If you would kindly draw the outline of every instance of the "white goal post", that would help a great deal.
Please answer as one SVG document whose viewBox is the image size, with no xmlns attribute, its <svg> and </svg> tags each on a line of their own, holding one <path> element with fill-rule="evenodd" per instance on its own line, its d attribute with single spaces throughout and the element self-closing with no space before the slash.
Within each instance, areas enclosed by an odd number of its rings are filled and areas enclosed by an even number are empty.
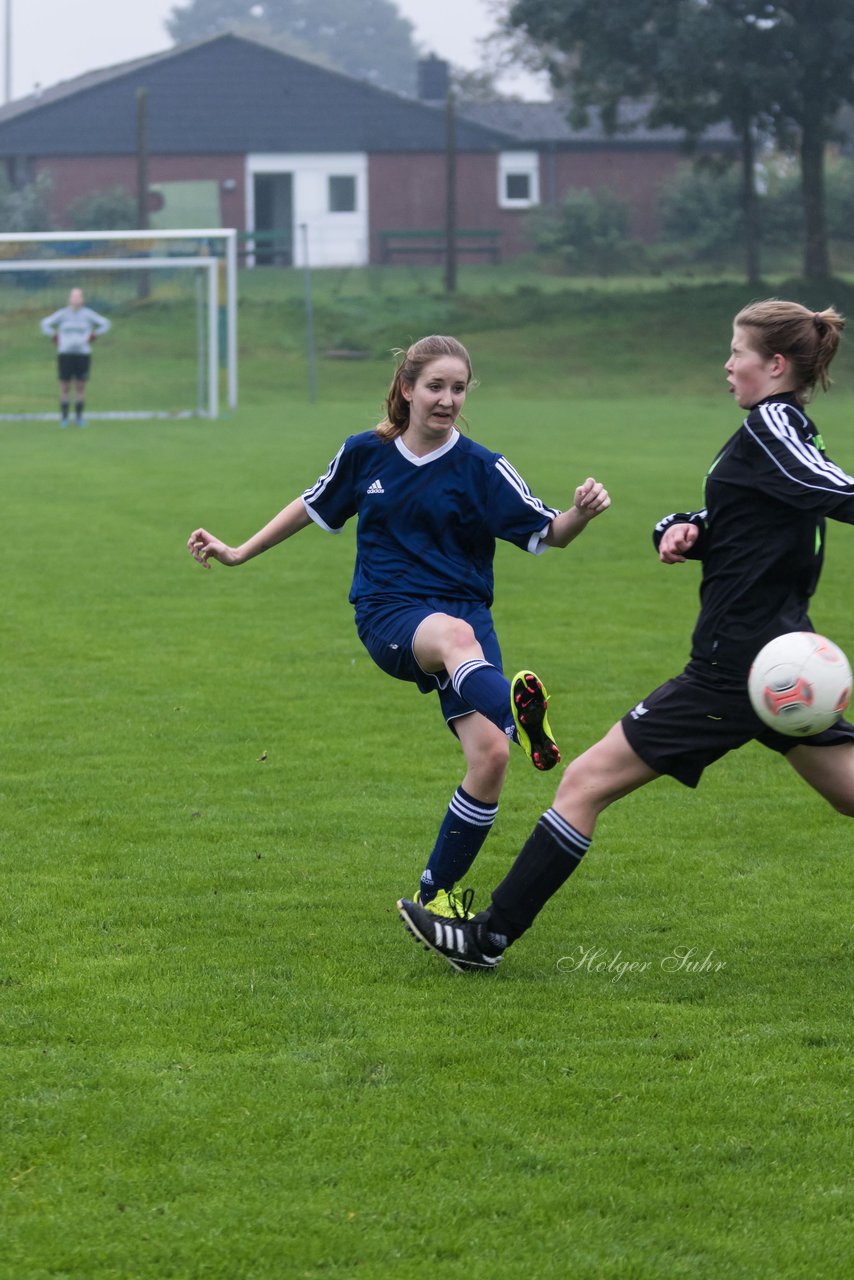
<svg viewBox="0 0 854 1280">
<path fill-rule="evenodd" d="M 86 271 L 171 271 L 188 269 L 207 276 L 206 301 L 206 342 L 201 344 L 200 363 L 206 365 L 205 385 L 198 390 L 196 414 L 205 417 L 219 416 L 219 320 L 216 281 L 219 265 L 215 258 L 203 259 L 199 257 L 90 257 L 86 262 Z M 49 259 L 15 259 L 11 262 L 0 260 L 0 273 L 32 271 L 74 271 L 78 277 L 81 272 L 81 260 L 52 257 Z M 91 419 L 146 419 L 150 417 L 190 417 L 193 411 L 161 412 L 154 410 L 114 410 L 102 413 L 90 413 Z M 0 421 L 20 421 L 50 419 L 55 413 L 0 413 Z"/>
<path fill-rule="evenodd" d="M 208 271 L 208 350 L 218 342 L 220 281 L 218 266 L 223 263 L 224 322 L 223 346 L 228 408 L 235 409 L 238 401 L 237 338 L 237 229 L 221 228 L 164 229 L 132 229 L 117 231 L 71 231 L 0 233 L 0 270 L 79 271 L 119 269 L 142 270 L 146 268 L 189 266 Z M 103 245 L 103 251 L 97 257 L 78 252 L 81 244 L 92 250 Z M 75 257 L 56 256 L 66 244 Z M 173 257 L 162 253 L 173 244 L 179 252 Z M 111 249 L 117 251 L 115 257 L 108 257 Z"/>
</svg>

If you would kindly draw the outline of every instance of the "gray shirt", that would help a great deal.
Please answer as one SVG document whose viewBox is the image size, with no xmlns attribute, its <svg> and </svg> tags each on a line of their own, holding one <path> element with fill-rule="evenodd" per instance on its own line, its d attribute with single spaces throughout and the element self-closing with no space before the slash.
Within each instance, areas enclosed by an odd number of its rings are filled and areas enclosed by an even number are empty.
<svg viewBox="0 0 854 1280">
<path fill-rule="evenodd" d="M 110 321 L 93 310 L 84 306 L 77 308 L 66 306 L 40 321 L 41 332 L 50 338 L 57 337 L 57 345 L 59 354 L 89 354 L 91 350 L 91 336 L 106 333 L 111 327 Z"/>
</svg>

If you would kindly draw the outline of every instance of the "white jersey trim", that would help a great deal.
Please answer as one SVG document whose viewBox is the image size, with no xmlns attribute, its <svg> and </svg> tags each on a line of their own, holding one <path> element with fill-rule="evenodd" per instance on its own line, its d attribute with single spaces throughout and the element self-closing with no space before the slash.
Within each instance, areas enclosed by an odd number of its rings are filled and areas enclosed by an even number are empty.
<svg viewBox="0 0 854 1280">
<path fill-rule="evenodd" d="M 420 467 L 439 459 L 453 449 L 460 437 L 460 433 L 456 428 L 452 428 L 451 434 L 447 442 L 443 445 L 423 456 L 416 455 L 405 445 L 400 437 L 395 437 L 393 443 L 403 457 L 411 464 Z"/>
<path fill-rule="evenodd" d="M 527 552 L 534 555 L 540 555 L 551 549 L 549 544 L 544 541 L 551 526 L 551 522 L 541 530 L 531 535 L 526 548 Z"/>
<path fill-rule="evenodd" d="M 346 445 L 346 441 L 341 446 L 324 474 L 311 486 L 305 490 L 301 496 L 308 515 L 317 524 L 329 533 L 340 533 L 343 527 L 331 527 L 314 511 L 311 505 L 312 500 L 320 497 L 331 480 L 334 476 Z"/>
<path fill-rule="evenodd" d="M 343 526 L 337 527 L 333 527 L 327 524 L 310 505 L 304 493 L 302 499 L 306 512 L 312 521 L 328 533 L 335 534 L 340 534 L 343 530 Z"/>
<path fill-rule="evenodd" d="M 773 437 L 787 449 L 794 459 L 815 476 L 817 482 L 812 484 L 802 476 L 789 471 L 767 445 L 745 421 L 748 432 L 779 469 L 790 479 L 806 488 L 812 488 L 830 493 L 837 489 L 854 489 L 854 478 L 828 459 L 813 445 L 802 440 L 788 418 L 788 412 L 798 412 L 787 405 L 772 403 L 758 406 L 761 417 Z M 805 416 L 801 414 L 802 420 L 806 422 Z"/>
<path fill-rule="evenodd" d="M 544 516 L 547 522 L 542 529 L 532 534 L 525 549 L 531 554 L 541 555 L 551 548 L 544 540 L 551 526 L 551 522 L 560 514 L 559 510 L 547 506 L 533 494 L 523 478 L 503 455 L 499 455 L 496 462 L 496 470 L 518 493 L 533 510 Z"/>
</svg>

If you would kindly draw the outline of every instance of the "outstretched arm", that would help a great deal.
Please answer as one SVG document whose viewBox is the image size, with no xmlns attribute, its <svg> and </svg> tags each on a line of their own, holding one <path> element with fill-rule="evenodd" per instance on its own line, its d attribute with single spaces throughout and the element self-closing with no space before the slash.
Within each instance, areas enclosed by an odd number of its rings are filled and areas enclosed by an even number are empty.
<svg viewBox="0 0 854 1280">
<path fill-rule="evenodd" d="M 556 517 L 552 522 L 543 540 L 545 544 L 554 547 L 563 548 L 576 538 L 587 526 L 593 518 L 605 511 L 611 504 L 610 496 L 602 484 L 589 476 L 583 484 L 576 488 L 573 506 Z"/>
<path fill-rule="evenodd" d="M 209 560 L 214 559 L 225 565 L 232 566 L 239 565 L 278 544 L 309 525 L 311 521 L 302 498 L 295 499 L 254 535 L 238 547 L 229 546 L 203 528 L 196 529 L 190 536 L 187 545 L 191 554 L 204 568 L 210 568 Z"/>
</svg>

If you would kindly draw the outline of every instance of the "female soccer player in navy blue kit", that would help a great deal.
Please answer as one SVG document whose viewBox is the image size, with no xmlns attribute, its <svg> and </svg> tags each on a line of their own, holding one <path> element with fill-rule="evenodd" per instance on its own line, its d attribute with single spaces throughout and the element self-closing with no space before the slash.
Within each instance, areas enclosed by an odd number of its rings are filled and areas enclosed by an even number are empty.
<svg viewBox="0 0 854 1280">
<path fill-rule="evenodd" d="M 491 617 L 495 539 L 502 538 L 535 555 L 550 547 L 565 547 L 611 502 L 605 488 L 591 477 L 578 487 L 568 511 L 544 505 L 505 458 L 464 437 L 456 427 L 473 376 L 467 350 L 453 338 L 433 335 L 416 342 L 403 356 L 388 391 L 386 418 L 375 430 L 348 437 L 322 477 L 244 544 L 232 548 L 202 528 L 194 531 L 187 544 L 192 554 L 206 568 L 212 558 L 225 565 L 239 565 L 314 523 L 336 534 L 353 515 L 358 517 L 356 562 L 350 595 L 358 633 L 374 662 L 388 674 L 438 694 L 444 718 L 460 741 L 468 770 L 452 798 L 420 882 L 418 900 L 437 913 L 455 915 L 458 909 L 452 891 L 472 864 L 494 822 L 508 762 L 510 739 L 518 742 L 538 769 L 551 769 L 560 758 L 548 724 L 546 691 L 534 672 L 522 671 L 510 682 L 502 673 L 501 653 Z"/>
<path fill-rule="evenodd" d="M 826 390 L 844 322 L 833 308 L 815 314 L 799 304 L 774 299 L 749 305 L 735 316 L 731 352 L 725 366 L 729 389 L 748 417 L 715 457 L 706 478 L 704 510 L 671 514 L 657 524 L 653 538 L 661 561 L 669 565 L 697 559 L 702 563 L 701 608 L 687 668 L 643 699 L 595 745 L 567 766 L 552 807 L 544 814 L 487 909 L 468 921 L 439 922 L 417 904 L 403 898 L 397 906 L 409 931 L 459 969 L 495 967 L 504 949 L 523 934 L 586 854 L 599 815 L 614 802 L 665 773 L 694 788 L 706 766 L 752 739 L 781 754 L 801 777 L 843 815 L 854 818 L 854 726 L 844 721 L 804 741 L 768 730 L 753 712 L 746 689 L 750 662 L 770 639 L 790 631 L 813 630 L 807 611 L 823 564 L 826 517 L 854 525 L 854 479 L 826 456 L 823 440 L 803 408 L 817 385 Z"/>
</svg>

